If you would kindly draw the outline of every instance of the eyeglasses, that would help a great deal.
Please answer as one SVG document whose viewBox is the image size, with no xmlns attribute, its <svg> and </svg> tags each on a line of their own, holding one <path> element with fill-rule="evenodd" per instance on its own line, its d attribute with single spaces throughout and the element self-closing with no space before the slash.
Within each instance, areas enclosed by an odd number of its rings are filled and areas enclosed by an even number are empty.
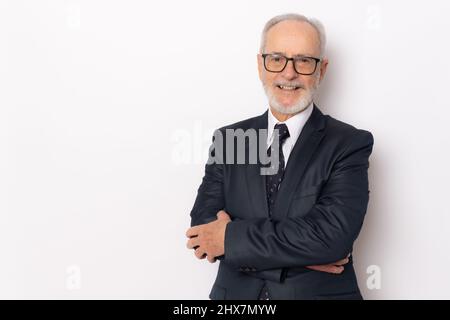
<svg viewBox="0 0 450 320">
<path fill-rule="evenodd" d="M 272 72 L 279 73 L 283 71 L 286 67 L 288 62 L 292 60 L 294 69 L 298 74 L 307 75 L 312 75 L 316 71 L 317 65 L 321 60 L 321 59 L 313 57 L 299 55 L 292 58 L 288 58 L 281 54 L 275 53 L 270 54 L 262 54 L 264 61 L 264 66 L 267 71 Z"/>
</svg>

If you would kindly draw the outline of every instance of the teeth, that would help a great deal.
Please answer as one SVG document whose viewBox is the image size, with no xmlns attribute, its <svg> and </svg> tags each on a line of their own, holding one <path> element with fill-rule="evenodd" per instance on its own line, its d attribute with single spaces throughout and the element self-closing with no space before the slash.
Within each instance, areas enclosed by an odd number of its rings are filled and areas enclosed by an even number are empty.
<svg viewBox="0 0 450 320">
<path fill-rule="evenodd" d="M 294 90 L 298 87 L 292 86 L 280 86 L 282 85 L 278 86 L 280 88 L 284 90 Z"/>
</svg>

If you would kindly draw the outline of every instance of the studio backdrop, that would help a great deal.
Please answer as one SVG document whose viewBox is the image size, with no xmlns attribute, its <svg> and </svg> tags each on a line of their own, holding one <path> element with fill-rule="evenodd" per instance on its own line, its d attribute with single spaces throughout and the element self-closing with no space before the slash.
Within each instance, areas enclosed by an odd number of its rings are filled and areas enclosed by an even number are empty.
<svg viewBox="0 0 450 320">
<path fill-rule="evenodd" d="M 354 261 L 361 290 L 366 299 L 450 299 L 449 197 L 450 151 L 448 85 L 450 81 L 449 46 L 446 33 L 450 30 L 449 5 L 446 1 L 385 1 L 381 0 L 311 1 L 207 1 L 15 0 L 0 0 L 0 298 L 49 298 L 68 299 L 89 298 L 207 299 L 218 267 L 196 257 L 185 246 L 190 212 L 202 177 L 213 130 L 236 121 L 262 114 L 269 107 L 257 73 L 257 55 L 263 23 L 277 14 L 294 12 L 321 19 L 327 30 L 329 67 L 316 102 L 322 112 L 372 133 L 375 141 L 369 169 L 370 199 L 364 226 L 354 248 Z"/>
</svg>

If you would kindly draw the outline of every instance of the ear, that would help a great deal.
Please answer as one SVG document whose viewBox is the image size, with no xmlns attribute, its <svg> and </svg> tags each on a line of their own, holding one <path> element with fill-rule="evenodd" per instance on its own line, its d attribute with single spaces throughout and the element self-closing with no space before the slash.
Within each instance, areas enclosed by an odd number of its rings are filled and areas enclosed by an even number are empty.
<svg viewBox="0 0 450 320">
<path fill-rule="evenodd" d="M 263 80 L 262 76 L 263 72 L 263 58 L 261 54 L 257 54 L 257 58 L 258 70 L 259 77 L 261 81 Z"/>
<path fill-rule="evenodd" d="M 325 75 L 328 65 L 328 58 L 324 57 L 321 63 L 320 64 L 320 80 L 319 80 L 321 83 Z"/>
</svg>

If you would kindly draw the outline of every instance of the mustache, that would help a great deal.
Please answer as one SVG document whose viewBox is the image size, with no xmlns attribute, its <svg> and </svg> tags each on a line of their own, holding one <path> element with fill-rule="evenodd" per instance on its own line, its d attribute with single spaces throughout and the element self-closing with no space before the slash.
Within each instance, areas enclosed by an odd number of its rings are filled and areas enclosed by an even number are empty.
<svg viewBox="0 0 450 320">
<path fill-rule="evenodd" d="M 293 86 L 298 87 L 304 89 L 305 89 L 304 85 L 302 83 L 298 82 L 281 81 L 276 81 L 278 82 L 274 82 L 274 86 Z"/>
</svg>

